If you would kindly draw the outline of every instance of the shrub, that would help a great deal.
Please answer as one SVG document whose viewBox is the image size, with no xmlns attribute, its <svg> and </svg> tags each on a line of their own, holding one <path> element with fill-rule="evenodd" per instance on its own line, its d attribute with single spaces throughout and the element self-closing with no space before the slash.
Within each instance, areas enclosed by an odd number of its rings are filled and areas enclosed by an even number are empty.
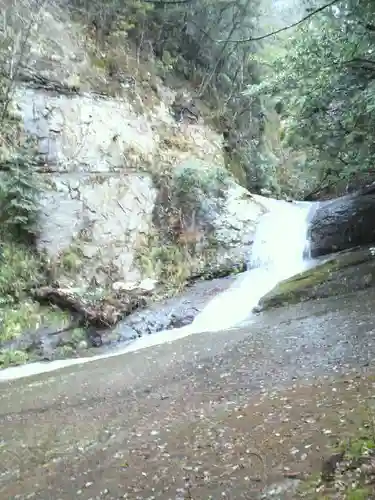
<svg viewBox="0 0 375 500">
<path fill-rule="evenodd" d="M 17 151 L 13 152 L 8 160 L 2 162 L 3 175 L 0 178 L 0 222 L 3 234 L 18 242 L 33 242 L 37 231 L 38 205 L 38 196 L 41 188 L 38 177 L 33 168 L 35 164 L 31 155 L 20 148 Z"/>
<path fill-rule="evenodd" d="M 174 196 L 187 203 L 199 204 L 205 197 L 209 197 L 214 198 L 224 196 L 225 190 L 229 185 L 231 178 L 227 170 L 223 167 L 214 165 L 210 165 L 198 160 L 188 160 L 180 165 L 175 169 L 172 188 Z"/>
<path fill-rule="evenodd" d="M 0 366 L 1 368 L 5 368 L 12 365 L 19 365 L 23 364 L 27 362 L 29 358 L 29 355 L 25 352 L 17 350 L 10 350 L 6 349 L 0 351 Z"/>
<path fill-rule="evenodd" d="M 166 292 L 176 293 L 182 289 L 190 275 L 192 257 L 187 250 L 172 243 L 163 243 L 156 237 L 150 237 L 144 246 L 139 248 L 138 254 L 136 258 L 137 263 L 142 273 L 146 277 L 150 277 L 155 278 L 166 287 Z"/>
<path fill-rule="evenodd" d="M 35 238 L 38 214 L 38 196 L 42 187 L 41 178 L 37 171 L 37 154 L 34 141 L 25 137 L 21 117 L 15 113 L 12 107 L 10 87 L 7 83 L 8 78 L 4 77 L 0 81 L 0 207 L 0 237 L 4 240 L 5 238 L 13 241 L 30 243 Z"/>
<path fill-rule="evenodd" d="M 19 301 L 26 292 L 42 280 L 43 276 L 42 259 L 29 250 L 24 246 L 9 242 L 1 244 L 0 250 L 1 254 L 0 261 L 0 305 Z"/>
</svg>

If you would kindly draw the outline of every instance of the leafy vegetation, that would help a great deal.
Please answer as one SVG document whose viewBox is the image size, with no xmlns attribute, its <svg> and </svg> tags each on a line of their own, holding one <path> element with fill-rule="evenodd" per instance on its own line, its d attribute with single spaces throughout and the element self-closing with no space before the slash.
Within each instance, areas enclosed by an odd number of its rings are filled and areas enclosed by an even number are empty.
<svg viewBox="0 0 375 500">
<path fill-rule="evenodd" d="M 301 175 L 316 181 L 310 193 L 305 190 L 304 195 L 310 198 L 327 193 L 339 192 L 374 178 L 375 143 L 373 137 L 375 114 L 375 62 L 373 55 L 375 44 L 375 4 L 368 0 L 338 1 L 315 15 L 284 37 L 279 47 L 267 53 L 259 63 L 264 65 L 264 79 L 259 83 L 248 88 L 247 95 L 256 98 L 266 98 L 272 102 L 280 117 L 280 138 L 286 151 L 303 153 L 304 159 L 300 159 L 299 168 Z"/>
<path fill-rule="evenodd" d="M 174 294 L 180 291 L 184 287 L 189 276 L 193 260 L 188 248 L 178 245 L 172 242 L 161 242 L 159 237 L 154 236 L 150 236 L 145 244 L 139 247 L 136 259 L 138 265 L 144 277 L 150 277 L 158 279 L 159 282 L 164 285 L 167 294 Z"/>
<path fill-rule="evenodd" d="M 0 223 L 2 227 L 3 234 L 10 235 L 11 239 L 21 243 L 32 242 L 36 233 L 36 229 L 38 210 L 38 197 L 41 187 L 39 183 L 38 175 L 35 171 L 35 164 L 33 156 L 28 151 L 20 147 L 10 153 L 8 159 L 2 161 L 3 174 L 0 184 Z"/>
<path fill-rule="evenodd" d="M 267 160 L 259 155 L 260 139 L 263 123 L 262 105 L 259 99 L 250 98 L 242 93 L 248 85 L 258 81 L 257 64 L 253 59 L 260 43 L 242 41 L 255 32 L 259 34 L 259 24 L 260 1 L 240 0 L 233 2 L 229 0 L 206 0 L 175 2 L 146 2 L 138 0 L 122 3 L 111 0 L 105 2 L 70 0 L 71 7 L 76 16 L 84 20 L 93 32 L 102 53 L 107 50 L 111 65 L 114 59 L 110 52 L 110 46 L 135 46 L 137 65 L 127 65 L 128 77 L 136 76 L 142 83 L 150 77 L 139 74 L 140 61 L 152 61 L 153 70 L 171 86 L 190 91 L 194 99 L 204 101 L 209 108 L 204 110 L 205 119 L 209 121 L 223 133 L 228 167 L 243 184 L 258 192 L 265 180 L 261 172 Z M 108 64 L 97 61 L 101 65 L 108 71 Z"/>
<path fill-rule="evenodd" d="M 175 169 L 172 184 L 172 189 L 174 197 L 179 199 L 179 205 L 188 207 L 191 209 L 199 209 L 204 203 L 204 198 L 220 198 L 223 194 L 230 181 L 230 177 L 227 170 L 223 167 L 212 165 L 207 165 L 203 162 L 196 160 L 194 161 L 190 160 L 181 164 Z"/>
<path fill-rule="evenodd" d="M 12 304 L 18 302 L 32 287 L 41 282 L 44 278 L 42 260 L 25 246 L 15 243 L 9 242 L 5 242 L 1 245 L 0 286 L 0 304 Z"/>
<path fill-rule="evenodd" d="M 20 365 L 25 363 L 29 360 L 29 356 L 26 352 L 19 350 L 12 350 L 9 349 L 5 350 L 0 350 L 0 367 L 5 368 L 13 365 Z"/>
<path fill-rule="evenodd" d="M 25 299 L 21 303 L 7 306 L 0 309 L 1 328 L 0 341 L 5 342 L 17 338 L 22 332 L 34 330 L 45 323 L 47 318 L 50 326 L 56 326 L 57 329 L 65 327 L 69 324 L 70 318 L 69 314 L 58 309 L 48 308 L 40 305 L 29 299 Z"/>
<path fill-rule="evenodd" d="M 75 0 L 72 5 L 74 11 L 84 12 L 87 23 L 93 25 L 95 33 L 100 32 L 99 43 L 105 46 L 116 35 L 116 43 L 134 43 L 138 57 L 154 61 L 155 68 L 160 68 L 160 75 L 168 81 L 173 73 L 184 77 L 194 96 L 209 104 L 211 121 L 223 133 L 227 167 L 241 183 L 254 192 L 265 190 L 276 196 L 318 197 L 322 195 L 340 193 L 372 178 L 375 149 L 372 138 L 375 103 L 373 50 L 375 33 L 374 4 L 368 0 L 361 2 L 357 0 L 328 2 L 300 2 L 299 9 L 302 15 L 307 13 L 307 18 L 293 29 L 282 30 L 276 38 L 265 34 L 265 23 L 260 20 L 267 1 L 251 2 L 247 0 L 227 1 L 202 0 L 182 2 L 144 2 L 136 0 L 123 4 L 114 1 L 83 3 Z"/>
<path fill-rule="evenodd" d="M 332 455 L 322 462 L 321 472 L 313 474 L 301 483 L 298 493 L 298 497 L 310 500 L 327 500 L 337 498 L 342 498 L 346 500 L 366 500 L 373 497 L 374 491 L 374 466 L 375 440 L 372 411 L 367 406 L 362 410 L 367 417 L 358 430 L 356 434 L 342 440 L 332 448 Z"/>
<path fill-rule="evenodd" d="M 33 344 L 33 340 L 22 342 L 22 334 L 26 334 L 31 333 L 44 326 L 58 330 L 65 328 L 71 323 L 71 318 L 70 314 L 57 308 L 43 306 L 26 297 L 20 302 L 14 303 L 2 304 L 0 308 L 0 367 L 4 367 L 16 364 L 22 364 L 28 361 L 33 355 L 30 348 Z M 74 348 L 83 338 L 83 331 L 78 328 L 73 330 L 69 340 Z M 17 339 L 20 339 L 20 344 L 17 343 Z"/>
<path fill-rule="evenodd" d="M 83 264 L 83 253 L 78 244 L 73 242 L 68 248 L 63 250 L 60 254 L 58 264 L 66 273 L 77 273 Z"/>
<path fill-rule="evenodd" d="M 30 20 L 25 20 L 25 25 L 20 30 L 19 26 L 18 13 L 12 9 L 7 9 L 3 21 L 3 28 L 0 34 L 0 67 L 1 71 L 0 82 L 0 227 L 1 239 L 23 243 L 33 243 L 37 232 L 38 200 L 39 194 L 42 187 L 41 177 L 38 173 L 38 158 L 36 146 L 33 140 L 24 133 L 22 118 L 14 106 L 13 99 L 14 88 L 21 69 L 27 60 L 28 54 L 27 48 L 32 29 L 37 26 L 37 16 L 42 6 L 42 0 L 38 0 L 34 5 L 35 11 Z"/>
<path fill-rule="evenodd" d="M 38 312 L 38 306 L 32 302 L 26 299 L 29 290 L 44 280 L 43 259 L 33 251 L 33 245 L 37 228 L 38 204 L 38 197 L 41 186 L 40 181 L 36 168 L 36 157 L 33 144 L 24 138 L 21 120 L 12 110 L 11 95 L 10 89 L 12 82 L 9 76 L 4 76 L 0 82 L 0 225 L 0 345 L 18 335 L 27 328 L 38 325 L 44 313 Z M 10 352 L 1 350 L 0 359 L 0 365 L 18 364 L 27 360 L 28 356 L 17 350 Z"/>
</svg>

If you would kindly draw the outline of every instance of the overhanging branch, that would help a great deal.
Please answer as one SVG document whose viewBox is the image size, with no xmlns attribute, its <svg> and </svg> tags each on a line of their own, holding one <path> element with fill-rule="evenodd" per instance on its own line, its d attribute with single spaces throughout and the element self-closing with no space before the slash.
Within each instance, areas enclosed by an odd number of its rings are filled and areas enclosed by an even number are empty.
<svg viewBox="0 0 375 500">
<path fill-rule="evenodd" d="M 328 8 L 342 0 L 331 0 L 330 2 L 310 12 L 305 16 L 299 20 L 291 24 L 263 35 L 256 37 L 251 37 L 246 39 L 230 40 L 216 40 L 211 38 L 204 30 L 200 28 L 200 29 L 211 41 L 219 43 L 244 43 L 260 41 L 288 30 L 297 26 L 305 22 L 312 17 Z"/>
<path fill-rule="evenodd" d="M 168 1 L 160 0 L 143 0 L 144 3 L 150 3 L 158 5 L 169 5 L 184 4 L 191 3 L 195 0 L 172 0 Z"/>
</svg>

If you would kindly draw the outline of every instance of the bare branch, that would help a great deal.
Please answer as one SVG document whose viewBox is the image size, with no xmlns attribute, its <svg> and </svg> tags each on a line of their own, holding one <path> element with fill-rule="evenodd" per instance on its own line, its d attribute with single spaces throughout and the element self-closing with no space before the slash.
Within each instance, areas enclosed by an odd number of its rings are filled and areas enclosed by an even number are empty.
<svg viewBox="0 0 375 500">
<path fill-rule="evenodd" d="M 328 8 L 343 0 L 330 0 L 332 1 L 310 12 L 305 16 L 296 22 L 279 29 L 273 31 L 261 36 L 255 37 L 251 37 L 246 39 L 230 40 L 226 39 L 222 40 L 217 40 L 213 39 L 210 35 L 197 25 L 195 22 L 191 21 L 200 31 L 208 37 L 211 41 L 219 43 L 246 43 L 260 41 L 278 34 L 282 32 L 286 31 L 299 25 L 305 22 L 312 17 Z"/>
<path fill-rule="evenodd" d="M 157 5 L 171 5 L 184 4 L 191 3 L 195 0 L 172 0 L 168 1 L 158 0 L 141 0 L 145 3 L 151 3 Z"/>
</svg>

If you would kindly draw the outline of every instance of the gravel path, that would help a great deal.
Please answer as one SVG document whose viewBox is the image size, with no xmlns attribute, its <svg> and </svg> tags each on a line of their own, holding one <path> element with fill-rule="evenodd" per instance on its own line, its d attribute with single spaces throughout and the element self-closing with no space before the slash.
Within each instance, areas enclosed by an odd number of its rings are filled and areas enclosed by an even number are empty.
<svg viewBox="0 0 375 500">
<path fill-rule="evenodd" d="M 174 342 L 25 379 L 0 383 L 0 408 L 0 498 L 75 499 L 210 499 L 293 498 L 293 491 L 299 477 L 316 467 L 332 441 L 357 427 L 363 417 L 363 401 L 370 401 L 374 386 L 371 362 L 375 353 L 375 319 L 372 314 L 375 291 L 367 290 L 345 298 L 326 300 L 273 311 L 257 316 L 252 323 L 238 330 L 193 336 Z"/>
</svg>

